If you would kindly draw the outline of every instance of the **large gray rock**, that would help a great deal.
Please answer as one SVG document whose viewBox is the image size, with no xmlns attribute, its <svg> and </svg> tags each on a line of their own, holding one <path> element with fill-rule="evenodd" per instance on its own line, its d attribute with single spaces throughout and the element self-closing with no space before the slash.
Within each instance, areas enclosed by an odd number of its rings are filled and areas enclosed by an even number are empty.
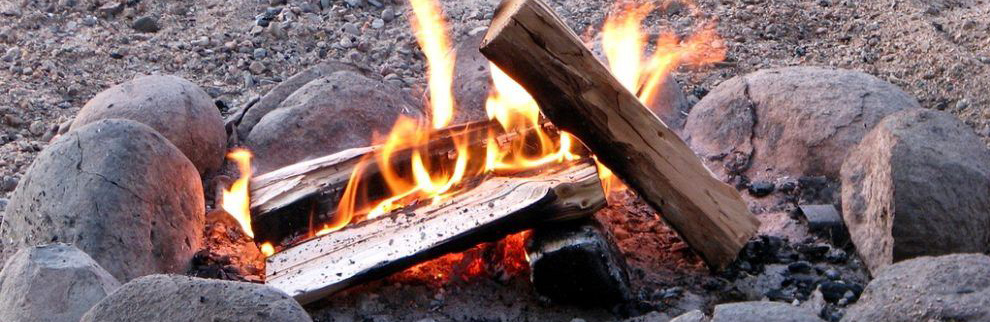
<svg viewBox="0 0 990 322">
<path fill-rule="evenodd" d="M 93 122 L 106 119 L 116 118 L 133 120 L 148 125 L 163 135 L 182 151 L 201 173 L 219 168 L 223 161 L 226 145 L 226 135 L 220 114 L 210 98 L 200 87 L 184 79 L 174 76 L 153 75 L 140 77 L 112 87 L 99 93 L 85 104 L 72 123 L 71 129 L 76 129 Z"/>
<path fill-rule="evenodd" d="M 990 152 L 970 128 L 950 114 L 932 110 L 912 110 L 891 115 L 876 126 L 850 154 L 842 168 L 842 204 L 844 220 L 859 254 L 872 272 L 885 265 L 917 256 L 990 251 Z"/>
<path fill-rule="evenodd" d="M 979 254 L 955 254 L 937 257 L 920 257 L 888 266 L 881 270 L 866 288 L 861 298 L 847 311 L 843 321 L 862 322 L 877 321 L 894 322 L 905 321 L 990 321 L 990 257 Z"/>
<path fill-rule="evenodd" d="M 81 322 L 124 321 L 256 321 L 273 322 L 284 321 L 289 322 L 312 321 L 305 310 L 293 299 L 279 290 L 260 284 L 204 279 L 175 275 L 150 275 L 131 281 L 100 302 L 82 317 Z"/>
<path fill-rule="evenodd" d="M 246 138 L 257 123 L 266 115 L 277 108 L 284 100 L 300 88 L 312 81 L 329 75 L 335 72 L 345 70 L 361 72 L 356 66 L 345 63 L 332 61 L 320 63 L 303 71 L 296 74 L 282 82 L 270 90 L 256 103 L 246 110 L 238 123 L 236 130 L 240 138 Z"/>
<path fill-rule="evenodd" d="M 204 197 L 199 174 L 191 162 L 163 136 L 146 125 L 128 120 L 113 119 L 94 122 L 60 137 L 39 154 L 12 195 L 0 228 L 3 260 L 21 248 L 54 242 L 69 242 L 89 254 L 118 280 L 125 281 L 144 275 L 165 272 L 186 272 L 194 253 L 201 247 L 204 221 Z"/>
<path fill-rule="evenodd" d="M 887 115 L 900 110 L 920 107 L 916 100 L 895 86 L 869 75 L 859 72 L 808 67 L 790 67 L 764 70 L 730 79 L 718 86 L 693 107 L 688 117 L 684 132 L 685 138 L 698 153 L 706 159 L 711 169 L 723 178 L 738 174 L 754 179 L 773 179 L 786 176 L 825 176 L 831 179 L 837 179 L 842 162 L 850 149 L 858 143 L 870 128 Z"/>
<path fill-rule="evenodd" d="M 401 90 L 351 71 L 339 71 L 308 83 L 284 100 L 277 109 L 265 115 L 251 131 L 246 142 L 255 154 L 255 164 L 260 174 L 310 158 L 324 156 L 346 149 L 371 145 L 373 133 L 387 134 L 399 116 L 422 117 L 421 107 L 411 98 Z"/>
<path fill-rule="evenodd" d="M 59 321 L 76 322 L 96 303 L 119 287 L 120 283 L 101 267 L 89 256 L 75 247 L 65 244 L 49 244 L 20 250 L 7 262 L 0 274 L 0 321 L 10 322 L 27 321 Z"/>
<path fill-rule="evenodd" d="M 823 322 L 815 313 L 808 310 L 785 303 L 777 302 L 740 302 L 736 303 L 717 305 L 714 309 L 713 317 L 710 322 L 764 322 L 768 321 L 781 322 Z"/>
</svg>

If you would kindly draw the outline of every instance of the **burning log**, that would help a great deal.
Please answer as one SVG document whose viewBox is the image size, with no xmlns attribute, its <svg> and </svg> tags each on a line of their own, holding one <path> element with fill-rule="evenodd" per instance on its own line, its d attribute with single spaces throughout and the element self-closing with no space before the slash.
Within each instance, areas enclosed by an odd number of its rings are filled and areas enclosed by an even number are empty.
<svg viewBox="0 0 990 322">
<path fill-rule="evenodd" d="M 654 115 L 608 71 L 583 44 L 578 37 L 542 0 L 505 0 L 500 6 L 482 43 L 482 53 L 523 86 L 535 98 L 543 112 L 554 124 L 578 137 L 595 153 L 601 162 L 613 171 L 649 204 L 662 213 L 664 218 L 707 263 L 713 269 L 723 268 L 734 259 L 747 240 L 757 232 L 759 222 L 749 211 L 737 191 L 716 179 L 683 141 Z"/>
<path fill-rule="evenodd" d="M 397 211 L 385 216 L 355 224 L 344 229 L 300 244 L 275 254 L 267 259 L 267 284 L 283 290 L 304 304 L 357 284 L 386 276 L 424 261 L 447 253 L 465 250 L 481 242 L 489 241 L 532 227 L 537 224 L 586 217 L 605 206 L 605 200 L 595 166 L 584 162 L 561 164 L 541 173 L 514 177 L 492 177 L 470 190 L 464 191 L 442 202 L 414 209 Z"/>
<path fill-rule="evenodd" d="M 350 176 L 363 160 L 368 162 L 367 168 L 362 172 L 362 180 L 377 185 L 368 190 L 372 199 L 386 196 L 388 189 L 382 181 L 379 165 L 375 159 L 364 160 L 383 147 L 373 146 L 346 150 L 327 156 L 294 164 L 253 178 L 250 185 L 251 195 L 251 221 L 257 244 L 267 243 L 278 245 L 296 235 L 311 233 L 322 220 L 334 214 Z M 467 137 L 467 152 L 473 155 L 484 155 L 487 148 L 488 133 L 499 126 L 494 122 L 484 121 L 453 126 L 437 131 L 436 137 L 432 138 L 426 150 L 433 156 L 432 160 L 444 161 L 449 154 L 456 152 L 452 136 Z M 391 164 L 398 168 L 407 167 L 412 154 L 405 151 L 392 157 Z M 521 133 L 510 132 L 496 135 L 496 143 L 507 142 L 517 138 Z M 545 124 L 544 129 L 547 134 L 556 133 L 550 124 Z M 470 162 L 485 162 L 482 158 Z"/>
<path fill-rule="evenodd" d="M 536 291 L 556 302 L 589 306 L 610 306 L 627 301 L 631 296 L 626 261 L 618 249 L 611 234 L 598 222 L 593 218 L 542 226 L 534 230 L 526 246 L 530 266 L 531 278 Z"/>
</svg>

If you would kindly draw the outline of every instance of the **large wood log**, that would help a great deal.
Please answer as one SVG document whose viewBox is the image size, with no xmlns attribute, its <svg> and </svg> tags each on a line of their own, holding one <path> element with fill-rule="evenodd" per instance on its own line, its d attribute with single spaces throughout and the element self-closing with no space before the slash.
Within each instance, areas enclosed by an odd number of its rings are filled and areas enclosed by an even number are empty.
<svg viewBox="0 0 990 322">
<path fill-rule="evenodd" d="M 373 158 L 373 153 L 379 150 L 380 145 L 346 150 L 327 156 L 298 163 L 252 178 L 250 185 L 252 226 L 257 244 L 269 242 L 276 246 L 308 238 L 307 234 L 317 230 L 335 214 L 338 203 L 354 169 L 362 162 L 366 162 L 361 180 L 368 185 L 366 197 L 373 200 L 386 197 L 389 190 L 385 185 L 377 159 Z M 468 169 L 482 168 L 487 147 L 489 131 L 495 132 L 497 144 L 507 144 L 512 140 L 516 140 L 527 133 L 501 132 L 501 127 L 492 121 L 480 121 L 452 126 L 438 131 L 431 138 L 427 150 L 435 169 L 453 165 L 451 158 L 457 153 L 451 136 L 456 135 L 467 140 L 468 153 L 478 157 L 471 158 Z M 391 159 L 392 167 L 401 175 L 408 175 L 411 154 L 410 150 L 397 151 Z M 556 129 L 546 122 L 542 128 L 548 135 L 556 136 Z"/>
<path fill-rule="evenodd" d="M 547 118 L 557 126 L 581 139 L 597 157 L 654 208 L 661 212 L 663 217 L 707 263 L 711 269 L 721 269 L 733 260 L 748 239 L 756 233 L 759 222 L 749 211 L 737 191 L 716 179 L 682 140 L 668 128 L 611 75 L 609 71 L 583 44 L 578 37 L 542 0 L 505 0 L 501 4 L 481 45 L 481 52 L 525 88 L 536 99 Z"/>
<path fill-rule="evenodd" d="M 481 242 L 492 241 L 541 223 L 574 219 L 592 215 L 606 204 L 595 166 L 586 162 L 559 165 L 540 173 L 516 177 L 492 177 L 471 190 L 462 192 L 440 203 L 410 210 L 401 210 L 385 216 L 352 225 L 346 228 L 287 249 L 268 258 L 266 265 L 267 277 L 266 284 L 281 289 L 301 303 L 305 304 L 359 283 L 383 277 L 435 257 L 452 252 L 465 250 Z"/>
</svg>

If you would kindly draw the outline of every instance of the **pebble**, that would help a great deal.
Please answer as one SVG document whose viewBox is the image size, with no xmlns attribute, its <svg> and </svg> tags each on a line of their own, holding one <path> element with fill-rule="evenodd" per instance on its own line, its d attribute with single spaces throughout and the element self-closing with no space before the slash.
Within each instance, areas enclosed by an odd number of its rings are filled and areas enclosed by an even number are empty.
<svg viewBox="0 0 990 322">
<path fill-rule="evenodd" d="M 342 30 L 347 33 L 357 36 L 361 34 L 361 33 L 359 29 L 356 24 L 352 23 L 346 23 L 342 25 Z"/>
<path fill-rule="evenodd" d="M 379 18 L 380 19 L 374 19 L 371 25 L 372 28 L 375 29 L 379 29 L 383 28 L 385 24 L 384 20 Z"/>
<path fill-rule="evenodd" d="M 96 17 L 90 15 L 88 16 L 87 16 L 82 19 L 82 24 L 90 27 L 96 25 L 98 21 Z"/>
<path fill-rule="evenodd" d="M 320 0 L 320 4 L 322 9 L 325 10 L 330 8 L 331 4 L 330 5 L 330 0 Z"/>
<path fill-rule="evenodd" d="M 395 12 L 393 8 L 389 7 L 387 7 L 382 11 L 381 15 L 381 19 L 385 21 L 386 22 L 390 22 L 395 19 Z"/>
<path fill-rule="evenodd" d="M 143 16 L 133 21 L 132 28 L 140 32 L 148 33 L 152 33 L 156 32 L 160 30 L 157 19 L 149 16 Z"/>
<path fill-rule="evenodd" d="M 254 74 L 261 74 L 265 69 L 265 65 L 262 63 L 258 61 L 253 61 L 249 66 L 249 70 Z"/>
<path fill-rule="evenodd" d="M 270 0 L 269 3 L 272 6 L 276 6 L 285 5 L 287 2 L 287 0 Z"/>
<path fill-rule="evenodd" d="M 2 60 L 6 62 L 12 62 L 20 59 L 21 57 L 21 49 L 18 47 L 12 47 L 8 49 L 2 57 Z"/>
<path fill-rule="evenodd" d="M 41 121 L 36 121 L 31 123 L 29 127 L 29 132 L 37 136 L 39 136 L 45 133 L 47 128 L 46 127 L 45 123 Z"/>
<path fill-rule="evenodd" d="M 351 41 L 351 37 L 342 37 L 339 42 L 339 45 L 344 48 L 351 48 L 355 46 L 352 40 Z"/>
<path fill-rule="evenodd" d="M 253 50 L 253 55 L 255 59 L 262 59 L 266 57 L 267 57 L 267 50 L 263 48 L 257 48 Z"/>
<path fill-rule="evenodd" d="M 4 198 L 0 198 L 0 212 L 3 212 L 9 202 L 8 199 Z"/>
<path fill-rule="evenodd" d="M 363 5 L 363 0 L 345 0 L 345 2 L 349 5 L 353 7 L 358 7 L 362 5 Z"/>
<path fill-rule="evenodd" d="M 798 273 L 807 274 L 811 272 L 813 266 L 809 262 L 805 261 L 798 261 L 788 265 L 788 271 L 792 273 Z"/>
<path fill-rule="evenodd" d="M 3 176 L 0 180 L 0 192 L 7 192 L 15 190 L 18 184 L 18 180 L 12 176 L 6 175 L 8 176 Z"/>
<path fill-rule="evenodd" d="M 775 187 L 774 183 L 767 181 L 757 181 L 750 184 L 748 188 L 750 195 L 757 197 L 762 197 L 766 196 L 770 194 L 774 191 Z"/>
<path fill-rule="evenodd" d="M 961 111 L 967 109 L 970 105 L 969 100 L 968 100 L 964 98 L 957 101 L 957 102 L 955 106 L 956 109 Z"/>
<path fill-rule="evenodd" d="M 825 277 L 831 280 L 835 281 L 840 279 L 841 278 L 841 274 L 838 270 L 834 269 L 829 269 L 825 271 Z"/>
</svg>

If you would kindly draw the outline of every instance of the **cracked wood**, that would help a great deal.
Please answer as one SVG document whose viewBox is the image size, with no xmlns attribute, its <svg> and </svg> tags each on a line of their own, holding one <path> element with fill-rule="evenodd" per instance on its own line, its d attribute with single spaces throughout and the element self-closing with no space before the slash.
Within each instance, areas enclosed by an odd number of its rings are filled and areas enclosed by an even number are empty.
<svg viewBox="0 0 990 322">
<path fill-rule="evenodd" d="M 545 3 L 539 0 L 507 0 L 502 2 L 482 43 L 482 53 L 523 86 L 539 103 L 542 111 L 554 124 L 578 137 L 611 169 L 649 204 L 661 213 L 665 221 L 714 269 L 721 269 L 734 260 L 746 241 L 757 232 L 759 222 L 749 211 L 737 191 L 716 179 L 682 140 L 670 130 L 611 75 L 606 67 L 592 55 L 579 38 Z"/>
</svg>

